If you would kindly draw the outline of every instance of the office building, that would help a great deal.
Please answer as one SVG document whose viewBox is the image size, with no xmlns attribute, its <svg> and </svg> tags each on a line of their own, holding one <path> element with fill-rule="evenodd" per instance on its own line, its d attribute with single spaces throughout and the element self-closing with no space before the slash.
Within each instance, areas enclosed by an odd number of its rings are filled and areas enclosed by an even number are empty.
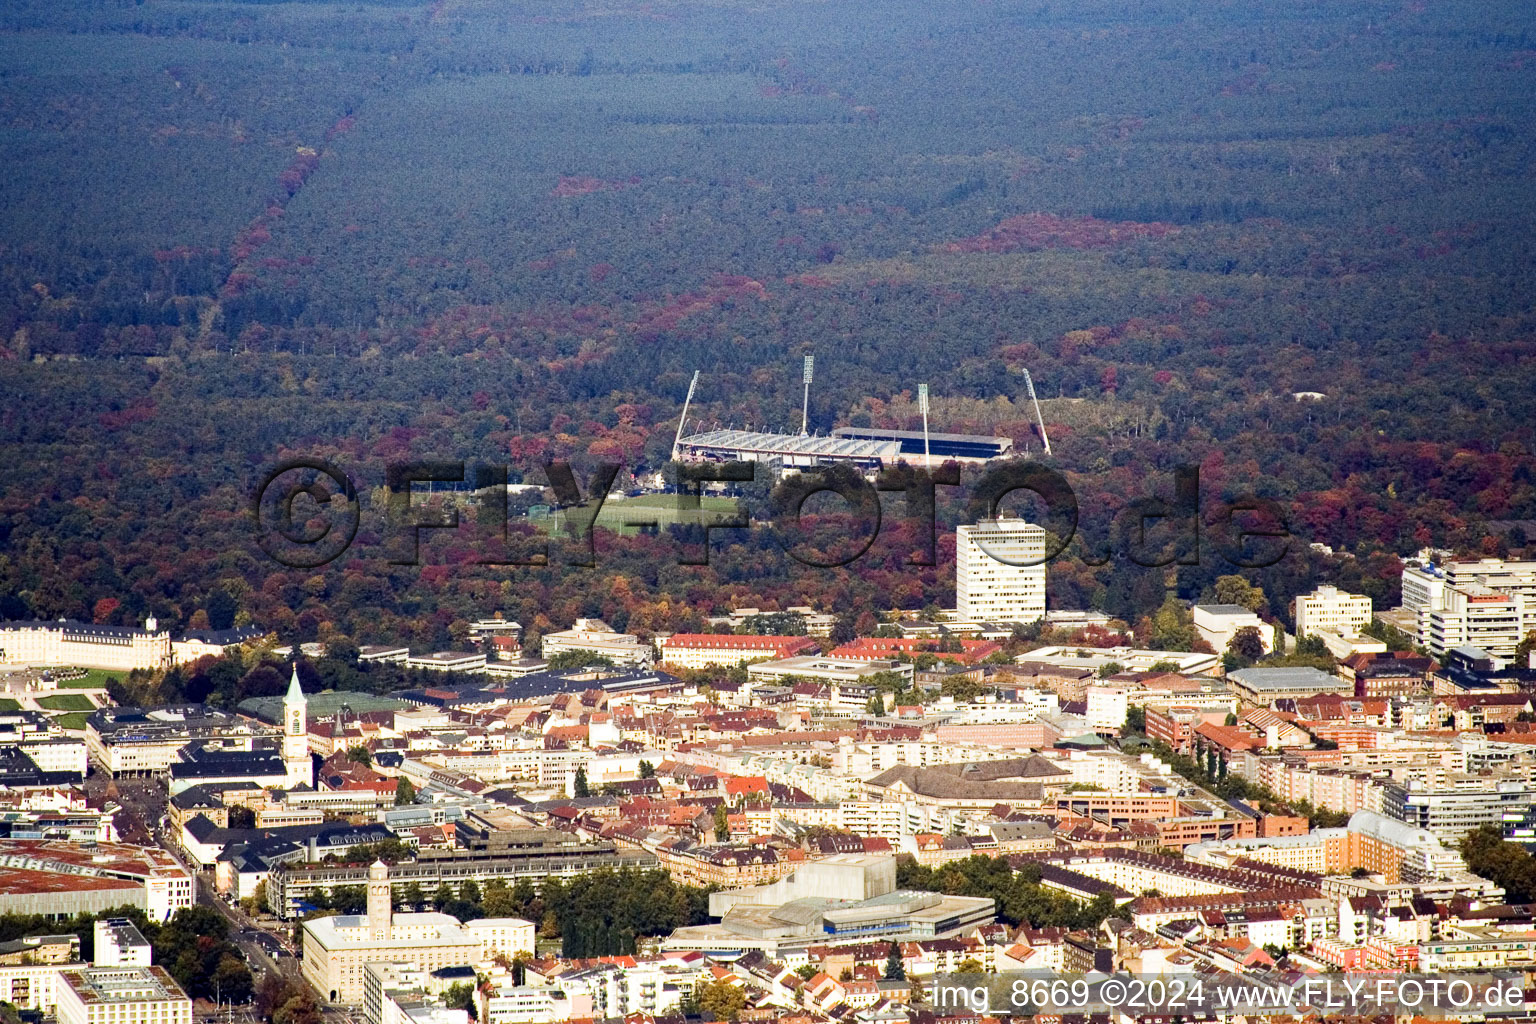
<svg viewBox="0 0 1536 1024">
<path fill-rule="evenodd" d="M 1344 637 L 1358 636 L 1369 624 L 1372 614 L 1372 603 L 1369 597 L 1347 593 L 1329 585 L 1321 585 L 1313 593 L 1296 596 L 1293 605 L 1294 623 L 1297 636 L 1328 632 Z"/>
<path fill-rule="evenodd" d="M 786 680 L 811 680 L 831 684 L 860 684 L 870 677 L 886 673 L 895 673 L 905 677 L 907 686 L 911 685 L 914 675 L 914 667 L 911 661 L 846 659 L 815 656 L 811 655 L 756 662 L 747 667 L 748 681 L 766 684 L 780 683 Z"/>
<path fill-rule="evenodd" d="M 468 922 L 463 926 L 481 941 L 487 958 L 500 954 L 512 960 L 521 955 L 533 956 L 535 950 L 536 926 L 531 922 L 519 918 L 505 917 L 501 918 L 483 918 Z"/>
<path fill-rule="evenodd" d="M 274 736 L 276 731 L 266 725 L 193 703 L 149 709 L 121 707 L 98 709 L 86 722 L 86 745 L 92 759 L 113 777 L 158 775 L 167 772 L 171 764 L 177 762 L 182 748 L 195 741 L 244 739 Z"/>
<path fill-rule="evenodd" d="M 94 963 L 99 967 L 148 966 L 152 963 L 152 949 L 149 942 L 132 922 L 125 918 L 110 918 L 94 921 Z"/>
<path fill-rule="evenodd" d="M 61 970 L 56 988 L 57 1014 L 58 1024 L 192 1024 L 192 1001 L 165 969 L 159 966 L 124 966 L 120 967 L 80 967 Z"/>
<path fill-rule="evenodd" d="M 1226 653 L 1232 640 L 1241 629 L 1252 628 L 1257 630 L 1263 650 L 1266 654 L 1273 651 L 1274 629 L 1254 612 L 1240 605 L 1226 604 L 1194 605 L 1191 610 L 1193 624 L 1200 638 L 1205 640 L 1217 654 Z"/>
<path fill-rule="evenodd" d="M 577 619 L 571 629 L 544 634 L 541 641 L 541 657 L 547 660 L 566 652 L 583 652 L 606 658 L 616 666 L 631 667 L 645 667 L 651 663 L 650 646 L 642 643 L 636 635 L 614 632 L 604 621 L 592 619 Z"/>
<path fill-rule="evenodd" d="M 1501 658 L 1512 658 L 1519 643 L 1529 633 L 1536 630 L 1536 601 L 1521 594 L 1506 594 L 1475 583 L 1464 586 L 1448 586 L 1443 590 L 1441 606 L 1422 611 L 1419 616 L 1419 641 L 1433 654 L 1438 656 L 1458 647 L 1473 646 Z"/>
<path fill-rule="evenodd" d="M 0 839 L 0 913 L 39 914 L 58 919 L 84 913 L 95 913 L 127 905 L 142 908 L 152 920 L 163 921 L 194 902 L 194 879 L 171 854 L 159 848 L 100 842 L 92 846 L 62 841 L 23 839 Z"/>
<path fill-rule="evenodd" d="M 957 527 L 956 578 L 957 617 L 963 620 L 1029 622 L 1040 620 L 1045 616 L 1046 534 L 1041 527 L 1016 518 L 997 518 Z"/>
<path fill-rule="evenodd" d="M 1527 831 L 1536 815 L 1536 784 L 1521 779 L 1474 776 L 1452 776 L 1435 782 L 1416 779 L 1387 782 L 1383 796 L 1383 809 L 1388 816 L 1414 828 L 1427 830 L 1445 843 L 1453 845 L 1467 833 L 1486 825 L 1496 825 L 1506 836 Z"/>
<path fill-rule="evenodd" d="M 1353 695 L 1354 684 L 1312 667 L 1255 667 L 1230 672 L 1228 681 L 1233 693 L 1250 706 L 1271 706 L 1277 699 L 1314 697 L 1323 694 Z"/>
<path fill-rule="evenodd" d="M 1437 657 L 1460 646 L 1475 646 L 1499 658 L 1511 658 L 1521 639 L 1536 628 L 1536 562 L 1509 562 L 1497 558 L 1472 561 L 1453 561 L 1442 565 L 1413 565 L 1404 569 L 1402 576 L 1403 609 L 1413 615 L 1418 642 Z"/>
<path fill-rule="evenodd" d="M 483 956 L 482 939 L 464 929 L 455 917 L 438 912 L 393 914 L 389 866 L 378 860 L 369 868 L 367 883 L 367 914 L 318 918 L 304 923 L 303 948 L 303 977 L 330 1002 L 355 1004 L 364 1001 L 364 965 L 375 962 L 406 962 L 428 970 L 479 963 Z"/>
<path fill-rule="evenodd" d="M 408 668 L 421 669 L 452 674 L 465 673 L 485 673 L 487 663 L 485 654 L 480 652 L 440 651 L 429 653 L 409 656 L 405 663 Z"/>
<path fill-rule="evenodd" d="M 659 862 L 652 852 L 619 848 L 608 840 L 586 841 L 568 833 L 551 829 L 494 830 L 483 844 L 471 834 L 475 829 L 465 820 L 457 824 L 462 842 L 479 846 L 472 849 L 422 849 L 413 861 L 397 864 L 390 871 L 391 884 L 403 888 L 414 882 L 427 894 L 446 884 L 455 891 L 470 879 L 481 886 L 496 878 L 511 884 L 525 878 L 536 883 L 547 877 L 565 877 L 605 868 L 654 869 Z M 281 919 L 296 916 L 302 903 L 316 890 L 329 891 L 338 885 L 355 886 L 369 883 L 369 868 L 356 864 L 295 863 L 275 864 L 267 880 L 269 906 Z"/>
</svg>

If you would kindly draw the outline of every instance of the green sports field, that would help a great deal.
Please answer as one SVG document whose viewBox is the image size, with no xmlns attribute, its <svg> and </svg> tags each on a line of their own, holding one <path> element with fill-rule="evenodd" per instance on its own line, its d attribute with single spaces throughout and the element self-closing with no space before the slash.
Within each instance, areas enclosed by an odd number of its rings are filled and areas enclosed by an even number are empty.
<svg viewBox="0 0 1536 1024">
<path fill-rule="evenodd" d="M 738 513 L 739 504 L 735 498 L 703 496 L 698 509 L 679 509 L 679 496 L 670 494 L 653 494 L 633 498 L 617 499 L 610 497 L 599 510 L 595 526 L 625 535 L 634 535 L 641 532 L 643 523 L 654 522 L 663 530 L 673 525 L 709 522 L 721 516 L 729 516 Z M 552 532 L 560 530 L 565 522 L 566 510 L 532 521 L 541 531 Z M 575 510 L 579 515 L 585 510 Z"/>
</svg>

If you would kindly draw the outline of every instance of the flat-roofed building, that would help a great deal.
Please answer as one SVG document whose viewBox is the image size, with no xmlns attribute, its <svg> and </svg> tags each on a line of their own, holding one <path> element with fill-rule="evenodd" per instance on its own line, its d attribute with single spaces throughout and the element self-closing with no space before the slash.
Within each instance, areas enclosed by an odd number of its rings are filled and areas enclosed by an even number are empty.
<svg viewBox="0 0 1536 1024">
<path fill-rule="evenodd" d="M 1448 562 L 1443 565 L 1409 565 L 1402 573 L 1403 609 L 1414 617 L 1418 642 L 1438 657 L 1459 646 L 1474 645 L 1500 658 L 1511 658 L 1517 644 L 1536 627 L 1536 562 L 1515 562 L 1491 558 Z"/>
<path fill-rule="evenodd" d="M 833 683 L 860 683 L 874 675 L 893 672 L 905 676 L 909 687 L 914 676 L 914 666 L 910 661 L 841 659 L 821 656 L 806 655 L 753 663 L 747 667 L 749 680 L 761 682 L 779 682 L 790 677 Z"/>
<path fill-rule="evenodd" d="M 1361 633 L 1370 622 L 1372 613 L 1372 602 L 1368 596 L 1350 594 L 1330 585 L 1321 585 L 1311 593 L 1297 596 L 1293 604 L 1293 613 L 1296 636 L 1307 635 L 1322 631 L 1334 633 L 1344 637 L 1353 637 Z"/>
<path fill-rule="evenodd" d="M 535 953 L 536 926 L 532 922 L 515 917 L 480 918 L 466 923 L 464 927 L 482 942 L 487 957 L 500 954 L 514 959 L 523 954 L 531 956 Z"/>
<path fill-rule="evenodd" d="M 1351 817 L 1346 828 L 1324 828 L 1287 836 L 1236 839 L 1200 844 L 1184 849 L 1187 860 L 1224 867 L 1238 867 L 1242 861 L 1259 862 L 1320 875 L 1339 875 L 1362 869 L 1374 875 L 1381 875 L 1388 885 L 1457 878 L 1468 873 L 1461 855 L 1428 830 L 1416 828 L 1372 811 L 1359 811 Z"/>
<path fill-rule="evenodd" d="M 100 843 L 90 846 L 62 841 L 23 839 L 0 839 L 0 913 L 37 914 L 59 918 L 131 905 L 143 909 L 152 920 L 165 921 L 177 910 L 193 905 L 194 879 L 171 854 L 159 848 L 117 843 Z"/>
<path fill-rule="evenodd" d="M 1242 701 L 1253 706 L 1269 706 L 1279 699 L 1312 697 L 1321 694 L 1353 695 L 1353 685 L 1335 676 L 1312 667 L 1255 667 L 1234 671 L 1228 675 L 1229 684 Z"/>
<path fill-rule="evenodd" d="M 1415 828 L 1426 830 L 1445 842 L 1452 842 L 1485 825 L 1495 825 L 1508 835 L 1530 822 L 1536 813 L 1536 784 L 1520 779 L 1506 777 L 1452 776 L 1437 784 L 1417 779 L 1387 782 L 1383 796 L 1383 809 L 1388 816 Z"/>
<path fill-rule="evenodd" d="M 57 1001 L 57 992 L 60 982 L 60 966 L 53 963 L 31 963 L 27 964 L 0 964 L 0 1001 L 9 1003 L 19 1009 L 39 1011 L 46 1015 L 56 1015 Z"/>
<path fill-rule="evenodd" d="M 788 875 L 766 885 L 711 893 L 709 913 L 721 919 L 719 924 L 679 928 L 663 942 L 663 949 L 732 953 L 760 950 L 771 958 L 803 952 L 812 945 L 830 942 L 901 941 L 953 938 L 990 923 L 995 919 L 995 901 L 986 897 L 964 897 L 896 889 L 894 857 L 886 855 L 837 854 L 805 864 Z"/>
<path fill-rule="evenodd" d="M 862 427 L 838 427 L 831 432 L 833 437 L 875 441 L 897 441 L 901 447 L 899 453 L 903 460 L 915 464 L 927 458 L 937 465 L 947 461 L 982 462 L 1005 456 L 1013 450 L 1013 441 L 1010 437 L 885 429 Z"/>
<path fill-rule="evenodd" d="M 1419 618 L 1419 640 L 1430 652 L 1438 656 L 1460 646 L 1472 645 L 1501 658 L 1510 659 L 1523 638 L 1536 629 L 1536 599 L 1527 598 L 1523 593 L 1507 593 L 1475 583 L 1448 587 L 1443 590 L 1441 605 L 1421 611 Z"/>
<path fill-rule="evenodd" d="M 567 877 L 601 869 L 651 869 L 657 866 L 657 857 L 648 851 L 619 848 L 609 840 L 585 841 L 572 834 L 553 829 L 491 830 L 484 840 L 466 819 L 456 824 L 463 842 L 476 848 L 420 850 L 415 860 L 394 865 L 389 875 L 391 884 L 403 888 L 413 883 L 429 894 L 445 884 L 456 892 L 468 880 L 482 886 L 497 878 L 511 884 L 524 878 L 537 883 L 548 877 Z M 283 863 L 274 866 L 268 878 L 268 906 L 281 918 L 294 917 L 313 891 L 369 884 L 369 869 L 361 864 Z"/>
<path fill-rule="evenodd" d="M 467 636 L 471 642 L 482 642 L 496 636 L 515 638 L 521 638 L 522 628 L 520 623 L 506 618 L 500 611 L 488 618 L 480 619 L 470 623 Z"/>
<path fill-rule="evenodd" d="M 1444 573 L 1438 566 L 1410 564 L 1404 568 L 1401 577 L 1402 608 L 1416 617 L 1419 613 L 1441 605 L 1447 581 Z"/>
<path fill-rule="evenodd" d="M 165 969 L 159 966 L 124 966 L 67 968 L 59 972 L 59 981 L 56 987 L 58 1024 L 192 1024 L 192 1001 Z"/>
<path fill-rule="evenodd" d="M 1239 631 L 1246 628 L 1255 628 L 1258 632 L 1263 649 L 1266 654 L 1272 652 L 1274 643 L 1273 628 L 1252 611 L 1242 606 L 1233 604 L 1218 604 L 1200 605 L 1196 604 L 1191 610 L 1193 624 L 1200 638 L 1205 640 L 1217 654 L 1226 653 L 1232 640 Z"/>
<path fill-rule="evenodd" d="M 409 647 L 403 645 L 379 644 L 377 645 L 365 645 L 359 648 L 358 661 L 362 663 L 405 663 L 410 656 Z"/>
<path fill-rule="evenodd" d="M 1145 672 L 1161 670 L 1188 676 L 1211 675 L 1220 668 L 1221 660 L 1217 653 L 1164 651 L 1125 647 L 1103 648 L 1087 648 L 1071 645 L 1047 645 L 1018 656 L 1014 662 L 1023 667 L 1044 666 L 1085 671 L 1094 674 L 1107 666 L 1116 665 L 1123 671 Z"/>
<path fill-rule="evenodd" d="M 449 673 L 483 673 L 486 668 L 486 658 L 483 652 L 470 652 L 441 651 L 425 654 L 409 656 L 405 661 L 406 667 Z"/>
<path fill-rule="evenodd" d="M 303 977 L 330 1002 L 356 1004 L 364 1001 L 365 967 L 369 963 L 406 962 L 427 970 L 477 964 L 485 955 L 482 939 L 466 930 L 454 916 L 440 913 L 393 913 L 389 866 L 378 860 L 368 870 L 366 915 L 343 915 L 310 920 L 303 925 Z"/>
<path fill-rule="evenodd" d="M 111 918 L 94 921 L 94 961 L 97 967 L 148 966 L 152 963 L 152 950 L 150 944 L 133 922 L 126 918 Z"/>
<path fill-rule="evenodd" d="M 787 434 L 722 429 L 681 437 L 678 446 L 680 457 L 688 461 L 747 461 L 776 463 L 786 468 L 807 468 L 838 463 L 847 463 L 866 470 L 874 470 L 902 461 L 901 441 Z"/>
<path fill-rule="evenodd" d="M 566 652 L 584 652 L 604 657 L 617 666 L 636 667 L 649 665 L 651 661 L 650 647 L 633 634 L 615 632 L 605 623 L 599 620 L 581 618 L 576 620 L 571 629 L 546 633 L 541 640 L 541 656 L 547 660 Z"/>
<path fill-rule="evenodd" d="M 1536 561 L 1514 561 L 1496 558 L 1449 560 L 1443 566 L 1447 581 L 1454 586 L 1476 583 L 1508 594 L 1524 596 L 1536 601 Z"/>
<path fill-rule="evenodd" d="M 1000 620 L 1025 623 L 1037 621 L 1045 617 L 1046 553 L 1046 534 L 1041 527 L 1018 518 L 1000 517 L 957 527 L 956 560 L 956 614 L 960 619 L 988 621 Z"/>
</svg>

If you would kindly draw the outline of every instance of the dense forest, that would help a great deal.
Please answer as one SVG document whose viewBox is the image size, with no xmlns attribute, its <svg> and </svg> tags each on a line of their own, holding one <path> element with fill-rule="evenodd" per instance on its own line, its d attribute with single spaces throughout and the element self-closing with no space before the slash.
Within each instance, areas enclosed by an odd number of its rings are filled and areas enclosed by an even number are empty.
<svg viewBox="0 0 1536 1024">
<path fill-rule="evenodd" d="M 1134 625 L 1172 594 L 1196 599 L 1234 568 L 1206 544 L 1197 563 L 1148 568 L 1105 550 L 1113 519 L 1139 497 L 1171 496 L 1176 468 L 1198 465 L 1207 532 L 1223 501 L 1251 494 L 1278 501 L 1294 540 L 1276 565 L 1249 573 L 1282 621 L 1291 596 L 1325 579 L 1392 605 L 1403 558 L 1427 544 L 1471 553 L 1520 550 L 1536 511 L 1532 194 L 1536 45 L 1528 6 L 1511 2 L 1383 0 L 917 3 L 702 0 L 303 0 L 14 0 L 0 9 L 0 426 L 0 615 L 200 626 L 256 621 L 290 638 L 454 642 L 465 622 L 499 608 L 540 632 L 590 614 L 635 631 L 692 628 L 723 607 L 919 608 L 953 601 L 953 524 L 965 516 L 964 488 L 940 488 L 938 565 L 909 565 L 917 538 L 895 493 L 870 552 L 841 570 L 800 565 L 764 530 L 712 531 L 709 566 L 678 565 L 697 528 L 628 536 L 598 531 L 596 567 L 487 565 L 475 526 L 423 532 L 421 566 L 393 565 L 385 545 L 385 465 L 406 460 L 461 460 L 542 485 L 545 461 L 569 460 L 583 488 L 602 461 L 635 475 L 665 469 L 690 375 L 702 372 L 688 424 L 796 428 L 801 355 L 817 355 L 810 425 L 917 426 L 916 385 L 933 388 L 933 429 L 1003 434 L 1068 478 L 1081 506 L 1080 536 L 1049 573 L 1054 606 L 1102 608 Z M 353 549 L 322 568 L 287 570 L 256 546 L 248 503 L 262 473 L 286 456 L 325 457 L 357 483 L 362 523 Z M 1025 368 L 1039 385 L 1053 454 L 1043 457 L 1022 381 Z M 512 535 L 536 533 L 514 513 Z"/>
</svg>

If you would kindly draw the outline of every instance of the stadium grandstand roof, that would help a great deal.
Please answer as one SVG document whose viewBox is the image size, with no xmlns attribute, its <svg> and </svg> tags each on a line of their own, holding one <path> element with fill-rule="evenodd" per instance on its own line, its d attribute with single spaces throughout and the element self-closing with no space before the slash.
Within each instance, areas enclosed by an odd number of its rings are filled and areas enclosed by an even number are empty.
<svg viewBox="0 0 1536 1024">
<path fill-rule="evenodd" d="M 680 447 L 696 455 L 716 455 L 748 460 L 779 458 L 789 465 L 805 465 L 838 461 L 887 464 L 899 461 L 901 453 L 900 441 L 855 439 L 841 437 L 768 433 L 723 429 L 686 436 L 679 441 Z"/>
<path fill-rule="evenodd" d="M 926 451 L 935 457 L 954 458 L 983 461 L 1000 457 L 1012 451 L 1014 442 L 1010 437 L 931 432 L 926 435 L 920 431 L 857 427 L 839 427 L 833 431 L 833 436 L 840 438 L 898 442 L 904 455 L 923 455 Z"/>
</svg>

